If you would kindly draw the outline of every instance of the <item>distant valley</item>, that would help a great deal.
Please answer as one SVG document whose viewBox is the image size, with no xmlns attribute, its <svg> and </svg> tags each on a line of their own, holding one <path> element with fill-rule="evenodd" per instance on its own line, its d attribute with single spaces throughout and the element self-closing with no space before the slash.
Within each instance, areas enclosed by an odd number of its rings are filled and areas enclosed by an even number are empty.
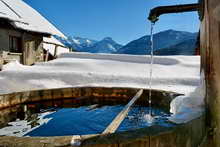
<svg viewBox="0 0 220 147">
<path fill-rule="evenodd" d="M 107 37 L 99 41 L 86 38 L 76 37 L 68 37 L 67 39 L 61 38 L 57 36 L 55 37 L 59 40 L 65 45 L 68 47 L 72 48 L 77 51 L 81 52 L 100 53 L 122 54 L 141 55 L 151 54 L 150 53 L 150 37 L 151 36 L 147 35 L 132 41 L 125 45 L 124 46 L 118 43 L 111 38 Z M 170 30 L 166 30 L 155 34 L 154 37 L 154 54 L 159 55 L 193 55 L 195 51 L 194 52 L 198 33 L 193 33 L 181 31 Z"/>
</svg>

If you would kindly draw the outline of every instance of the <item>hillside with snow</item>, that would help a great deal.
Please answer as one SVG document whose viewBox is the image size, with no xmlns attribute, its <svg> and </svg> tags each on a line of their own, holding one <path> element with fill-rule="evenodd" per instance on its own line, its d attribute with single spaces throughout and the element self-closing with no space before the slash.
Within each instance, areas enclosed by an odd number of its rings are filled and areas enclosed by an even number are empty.
<svg viewBox="0 0 220 147">
<path fill-rule="evenodd" d="M 183 52 L 186 50 L 193 50 L 195 46 L 197 35 L 199 33 L 193 33 L 181 31 L 169 30 L 168 30 L 154 34 L 154 51 L 161 50 L 157 52 L 157 55 L 193 55 L 192 53 L 190 54 L 188 53 L 190 52 Z M 117 53 L 120 54 L 126 54 L 139 55 L 150 54 L 150 36 L 148 35 L 146 36 L 144 36 L 136 40 L 130 42 L 126 45 L 119 49 Z"/>
<path fill-rule="evenodd" d="M 123 46 L 123 45 L 119 44 L 111 38 L 107 37 L 99 41 L 91 39 L 78 37 L 72 37 L 64 38 L 56 36 L 55 37 L 68 47 L 80 52 L 99 53 L 121 54 L 139 55 L 143 55 L 150 54 L 150 37 L 151 36 L 147 35 L 132 41 Z M 170 30 L 166 30 L 155 34 L 154 37 L 154 51 L 156 55 L 194 55 L 196 43 L 196 41 L 198 33 L 193 33 L 181 31 Z"/>
<path fill-rule="evenodd" d="M 77 51 L 81 52 L 98 53 L 113 53 L 118 51 L 118 50 L 123 46 L 114 41 L 111 37 L 107 37 L 99 41 L 94 40 L 86 38 L 76 37 L 69 37 L 66 39 L 61 37 L 55 36 L 58 40 L 59 40 L 64 44 L 70 48 L 72 48 Z"/>
<path fill-rule="evenodd" d="M 164 48 L 156 50 L 154 52 L 155 55 L 165 56 L 174 55 L 194 55 L 195 53 L 196 44 L 194 43 L 196 43 L 196 39 L 192 38 L 194 39 L 188 39 L 184 41 L 174 45 Z"/>
<path fill-rule="evenodd" d="M 105 38 L 100 41 L 96 43 L 92 46 L 88 47 L 83 50 L 84 52 L 97 53 L 113 53 L 118 51 L 118 49 L 119 49 L 123 46 L 115 42 L 112 38 L 108 37 L 107 37 Z"/>
</svg>

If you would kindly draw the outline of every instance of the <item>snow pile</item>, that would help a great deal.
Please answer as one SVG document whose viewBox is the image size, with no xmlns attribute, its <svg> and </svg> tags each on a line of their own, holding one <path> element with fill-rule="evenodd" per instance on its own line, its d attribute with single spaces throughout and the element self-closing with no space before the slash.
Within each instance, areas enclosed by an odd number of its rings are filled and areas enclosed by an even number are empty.
<svg viewBox="0 0 220 147">
<path fill-rule="evenodd" d="M 192 92 L 184 96 L 180 96 L 176 98 L 172 101 L 170 106 L 171 106 L 170 112 L 174 114 L 169 118 L 169 120 L 178 124 L 185 123 L 186 123 L 194 119 L 199 117 L 204 113 L 205 109 L 205 101 L 204 103 L 205 97 L 205 92 L 206 94 L 204 79 L 204 72 L 202 72 L 201 81 L 200 85 Z"/>
<path fill-rule="evenodd" d="M 30 85 L 31 84 L 38 85 L 38 86 L 45 85 L 45 88 L 51 89 L 49 88 L 53 87 L 64 87 L 62 88 L 66 87 L 70 87 L 73 85 L 69 85 L 59 80 L 53 79 L 50 80 L 46 79 L 42 79 L 40 80 L 29 80 Z"/>
<path fill-rule="evenodd" d="M 148 88 L 149 88 L 149 82 L 150 56 L 115 55 L 80 53 L 67 53 L 61 55 L 58 59 L 45 63 L 39 63 L 33 66 L 20 66 L 19 64 L 15 67 L 7 65 L 0 74 L 0 94 L 23 91 L 33 90 L 45 88 L 47 89 L 56 88 L 86 86 L 118 87 Z M 195 88 L 199 85 L 200 73 L 200 57 L 196 56 L 173 56 L 159 57 L 155 57 L 155 63 L 153 67 L 153 75 L 152 88 L 155 89 L 164 90 L 187 94 L 195 90 Z"/>
<path fill-rule="evenodd" d="M 9 63 L 3 66 L 2 70 L 9 70 L 7 71 L 12 70 L 12 71 L 15 70 L 20 70 L 21 69 L 22 70 L 25 66 L 21 64 L 16 60 L 16 61 L 9 62 Z"/>
</svg>

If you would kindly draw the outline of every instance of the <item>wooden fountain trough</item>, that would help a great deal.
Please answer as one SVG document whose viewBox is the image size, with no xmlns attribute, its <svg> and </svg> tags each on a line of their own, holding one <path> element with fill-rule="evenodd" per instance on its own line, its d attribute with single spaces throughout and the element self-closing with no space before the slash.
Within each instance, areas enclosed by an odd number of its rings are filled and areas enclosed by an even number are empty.
<svg viewBox="0 0 220 147">
<path fill-rule="evenodd" d="M 176 147 L 192 147 L 200 145 L 201 142 L 204 137 L 205 133 L 205 127 L 204 118 L 203 116 L 190 122 L 185 124 L 177 125 L 171 128 L 167 127 L 157 126 L 148 127 L 129 131 L 112 133 L 76 136 L 45 137 L 18 137 L 0 136 L 0 146 L 9 147 L 38 147 L 42 146 L 47 147 L 70 147 L 72 142 L 76 139 L 80 141 L 80 146 L 87 147 L 131 147 L 159 147 L 163 146 Z M 79 87 L 77 88 L 69 88 L 57 89 L 41 90 L 22 92 L 13 93 L 4 95 L 0 95 L 0 106 L 1 110 L 0 119 L 7 119 L 5 114 L 12 113 L 10 112 L 4 111 L 4 108 L 11 107 L 24 103 L 30 103 L 42 101 L 54 101 L 62 99 L 66 102 L 70 101 L 76 103 L 85 103 L 85 101 L 93 101 L 96 103 L 106 103 L 117 104 L 118 102 L 126 104 L 136 95 L 139 89 L 131 88 L 120 88 L 114 87 L 110 88 L 100 87 Z M 165 91 L 160 91 L 152 90 L 152 106 L 160 107 L 169 109 L 170 102 L 179 94 Z M 143 93 L 136 103 L 147 104 L 146 98 L 148 97 L 149 91 L 144 89 Z"/>
</svg>

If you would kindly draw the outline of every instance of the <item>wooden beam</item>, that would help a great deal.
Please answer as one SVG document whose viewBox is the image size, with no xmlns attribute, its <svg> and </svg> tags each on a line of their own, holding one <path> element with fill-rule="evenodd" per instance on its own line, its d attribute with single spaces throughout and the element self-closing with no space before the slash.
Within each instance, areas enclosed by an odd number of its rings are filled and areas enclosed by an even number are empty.
<svg viewBox="0 0 220 147">
<path fill-rule="evenodd" d="M 56 45 L 55 46 L 54 55 L 55 59 L 57 55 L 57 50 L 58 46 Z"/>
<path fill-rule="evenodd" d="M 43 43 L 54 45 L 60 47 L 66 48 L 69 49 L 68 47 L 58 44 L 50 42 L 43 41 Z"/>
<path fill-rule="evenodd" d="M 141 91 L 140 89 L 132 99 L 123 109 L 115 118 L 111 123 L 104 131 L 102 134 L 114 133 L 118 128 L 127 115 L 131 107 L 142 94 L 143 93 L 143 89 L 141 89 Z"/>
</svg>

